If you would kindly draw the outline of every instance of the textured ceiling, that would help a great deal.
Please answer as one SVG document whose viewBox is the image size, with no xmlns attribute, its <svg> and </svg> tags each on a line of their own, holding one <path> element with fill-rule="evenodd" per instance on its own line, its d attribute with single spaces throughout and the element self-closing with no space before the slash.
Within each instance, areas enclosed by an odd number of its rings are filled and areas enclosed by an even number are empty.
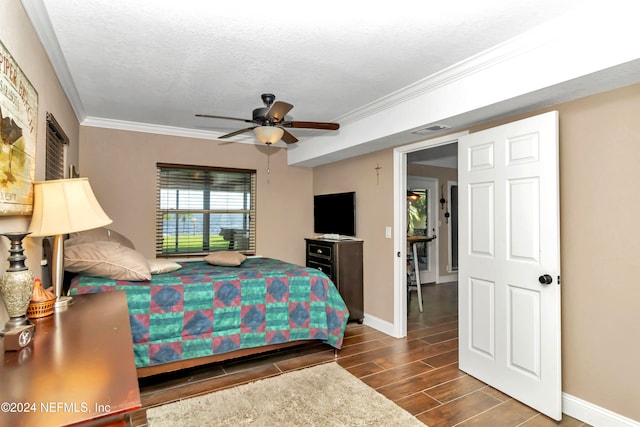
<svg viewBox="0 0 640 427">
<path fill-rule="evenodd" d="M 80 121 L 111 120 L 209 131 L 220 134 L 243 127 L 241 122 L 195 118 L 196 113 L 250 118 L 251 110 L 261 106 L 260 93 L 270 92 L 295 106 L 288 117 L 293 120 L 342 121 L 363 107 L 528 30 L 580 4 L 581 0 L 492 0 L 357 2 L 327 0 L 316 4 L 286 0 L 271 4 L 263 1 L 147 0 L 116 1 L 94 0 L 22 0 L 32 16 L 35 9 L 53 31 L 47 49 L 58 72 L 68 72 L 69 79 L 61 78 Z M 296 130 L 295 134 L 302 139 L 320 131 Z"/>
</svg>

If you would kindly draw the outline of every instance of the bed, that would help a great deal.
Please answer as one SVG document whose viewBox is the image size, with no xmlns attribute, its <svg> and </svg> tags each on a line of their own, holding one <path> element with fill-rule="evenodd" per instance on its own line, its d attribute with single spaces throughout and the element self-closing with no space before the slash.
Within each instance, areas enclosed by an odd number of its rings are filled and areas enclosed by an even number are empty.
<svg viewBox="0 0 640 427">
<path fill-rule="evenodd" d="M 178 270 L 162 274 L 154 274 L 150 280 L 134 281 L 79 275 L 71 280 L 70 295 L 125 290 L 127 297 L 135 358 L 139 378 L 147 376 L 299 344 L 306 341 L 323 342 L 337 349 L 341 348 L 349 313 L 335 286 L 327 276 L 320 271 L 270 258 L 257 257 L 245 259 L 239 266 L 216 266 L 203 261 L 183 262 Z"/>
</svg>

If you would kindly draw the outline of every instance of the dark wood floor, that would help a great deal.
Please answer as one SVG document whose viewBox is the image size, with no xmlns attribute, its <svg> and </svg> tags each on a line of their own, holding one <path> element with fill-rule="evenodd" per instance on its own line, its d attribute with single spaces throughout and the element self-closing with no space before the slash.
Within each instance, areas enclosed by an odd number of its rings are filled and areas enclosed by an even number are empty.
<svg viewBox="0 0 640 427">
<path fill-rule="evenodd" d="M 561 422 L 556 422 L 460 371 L 457 364 L 457 284 L 427 285 L 423 287 L 424 313 L 418 311 L 416 294 L 412 295 L 408 318 L 408 336 L 404 339 L 395 339 L 367 326 L 350 323 L 347 328 L 344 346 L 335 360 L 334 351 L 323 345 L 306 346 L 246 360 L 229 362 L 192 370 L 178 375 L 141 381 L 140 388 L 143 408 L 132 416 L 132 426 L 146 426 L 145 408 L 147 408 L 277 375 L 286 372 L 334 360 L 364 382 L 414 415 L 429 427 L 447 426 L 536 427 L 553 426 L 578 427 L 587 425 L 566 415 Z"/>
</svg>

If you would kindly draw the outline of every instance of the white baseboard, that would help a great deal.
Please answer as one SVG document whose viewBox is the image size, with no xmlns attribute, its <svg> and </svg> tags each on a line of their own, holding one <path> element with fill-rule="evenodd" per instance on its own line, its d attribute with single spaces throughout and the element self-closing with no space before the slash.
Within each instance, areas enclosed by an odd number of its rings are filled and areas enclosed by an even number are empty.
<svg viewBox="0 0 640 427">
<path fill-rule="evenodd" d="M 640 422 L 628 418 L 566 393 L 563 393 L 563 413 L 595 427 L 640 427 Z"/>
<path fill-rule="evenodd" d="M 437 282 L 438 284 L 443 283 L 455 282 L 458 281 L 458 274 L 456 273 L 451 273 L 453 274 L 446 275 L 442 275 L 438 277 Z"/>
<path fill-rule="evenodd" d="M 394 327 L 393 323 L 383 320 L 367 313 L 364 313 L 364 319 L 363 324 L 364 324 L 391 336 L 394 336 Z"/>
</svg>

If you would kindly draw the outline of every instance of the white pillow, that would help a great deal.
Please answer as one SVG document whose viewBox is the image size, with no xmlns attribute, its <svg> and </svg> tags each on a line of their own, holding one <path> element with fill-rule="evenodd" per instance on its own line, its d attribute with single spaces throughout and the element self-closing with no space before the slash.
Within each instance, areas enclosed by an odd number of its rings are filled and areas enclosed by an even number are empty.
<svg viewBox="0 0 640 427">
<path fill-rule="evenodd" d="M 151 279 L 151 273 L 146 258 L 138 252 L 117 242 L 98 241 L 100 242 L 81 243 L 65 247 L 64 252 L 64 266 L 66 271 L 83 273 L 87 275 L 129 281 L 143 281 Z"/>
<path fill-rule="evenodd" d="M 69 234 L 69 238 L 65 242 L 65 246 L 69 246 L 82 243 L 88 243 L 100 241 L 106 241 L 119 243 L 124 246 L 135 249 L 134 244 L 125 236 L 115 231 L 108 228 L 103 227 L 101 228 L 93 229 Z"/>
<path fill-rule="evenodd" d="M 246 259 L 245 255 L 239 252 L 235 251 L 218 251 L 209 254 L 202 259 L 212 265 L 225 266 L 239 266 Z"/>
<path fill-rule="evenodd" d="M 151 274 L 161 274 L 170 272 L 175 271 L 181 268 L 181 265 L 175 262 L 165 259 L 149 259 L 147 260 Z"/>
</svg>

